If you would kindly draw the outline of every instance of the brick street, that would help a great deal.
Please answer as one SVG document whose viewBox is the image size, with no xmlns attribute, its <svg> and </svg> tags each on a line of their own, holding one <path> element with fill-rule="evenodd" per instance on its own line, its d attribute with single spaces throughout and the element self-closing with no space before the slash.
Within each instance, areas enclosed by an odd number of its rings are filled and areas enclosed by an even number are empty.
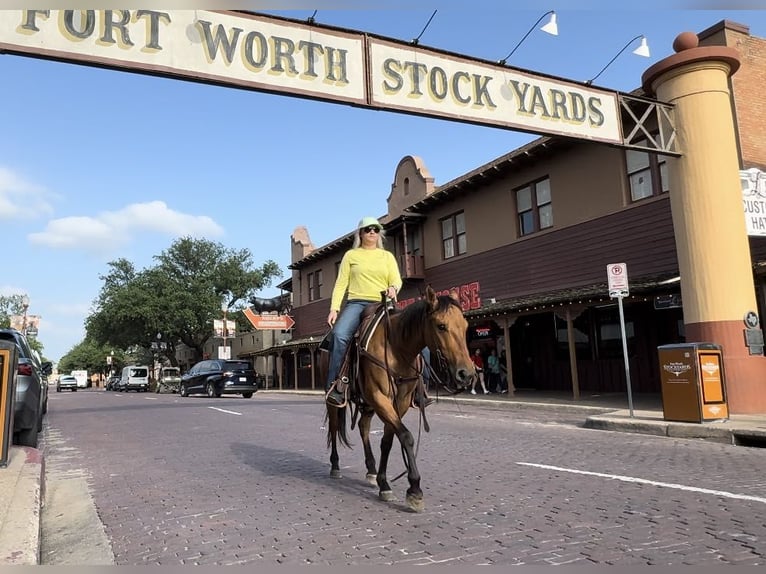
<svg viewBox="0 0 766 574">
<path fill-rule="evenodd" d="M 250 399 L 91 392 L 52 396 L 48 432 L 56 432 L 61 441 L 45 453 L 52 462 L 66 451 L 66 465 L 85 472 L 118 565 L 348 564 L 573 565 L 763 565 L 766 561 L 766 487 L 764 450 L 705 442 L 579 429 L 576 416 L 545 407 L 516 411 L 453 404 L 447 399 L 429 408 L 432 431 L 420 436 L 418 459 L 427 508 L 417 515 L 404 505 L 405 477 L 391 484 L 398 499 L 389 504 L 377 500 L 377 489 L 366 482 L 360 441 L 354 430 L 354 450 L 340 450 L 343 479 L 329 479 L 329 452 L 326 448 L 322 401 L 318 397 L 260 392 Z M 389 468 L 389 479 L 403 471 L 400 449 L 395 441 Z M 412 412 L 405 419 L 418 441 L 418 421 Z M 373 444 L 379 455 L 380 424 L 373 424 Z"/>
</svg>

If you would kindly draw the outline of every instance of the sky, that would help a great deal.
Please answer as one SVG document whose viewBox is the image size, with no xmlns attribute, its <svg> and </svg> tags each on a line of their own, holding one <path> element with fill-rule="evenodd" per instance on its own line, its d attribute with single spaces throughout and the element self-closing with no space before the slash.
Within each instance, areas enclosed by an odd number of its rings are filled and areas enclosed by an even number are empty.
<svg viewBox="0 0 766 574">
<path fill-rule="evenodd" d="M 257 266 L 274 259 L 284 274 L 257 296 L 270 297 L 279 293 L 275 285 L 289 277 L 290 237 L 296 227 L 305 226 L 317 248 L 353 230 L 361 216 L 384 216 L 396 166 L 407 155 L 420 156 L 439 186 L 538 137 L 509 130 L 196 83 L 5 54 L 0 56 L 0 217 L 4 258 L 0 273 L 0 295 L 27 293 L 30 299 L 29 314 L 40 316 L 38 337 L 48 358 L 57 361 L 84 338 L 84 320 L 91 311 L 110 261 L 125 257 L 139 269 L 154 265 L 154 257 L 185 236 L 210 239 L 233 249 L 250 249 Z M 314 2 L 319 8 L 290 3 L 296 10 L 273 10 L 264 5 L 233 7 L 302 19 L 314 16 L 317 22 L 408 41 L 421 34 L 419 44 L 492 61 L 503 59 L 547 10 L 556 9 L 559 33 L 556 37 L 534 29 L 508 61 L 509 65 L 578 82 L 590 79 L 635 36 L 645 35 L 652 55 L 648 59 L 632 54 L 636 41 L 598 78 L 597 86 L 626 93 L 640 86 L 642 72 L 671 53 L 673 40 L 682 31 L 698 32 L 726 18 L 749 26 L 752 35 L 766 38 L 766 11 L 724 9 L 723 2 L 641 2 L 641 9 L 615 10 L 616 2 L 498 2 L 415 3 L 418 9 L 401 8 L 406 3 L 364 2 L 365 9 L 338 9 L 342 4 Z M 760 2 L 729 2 L 735 8 L 759 8 Z M 688 9 L 697 5 L 714 10 Z"/>
</svg>

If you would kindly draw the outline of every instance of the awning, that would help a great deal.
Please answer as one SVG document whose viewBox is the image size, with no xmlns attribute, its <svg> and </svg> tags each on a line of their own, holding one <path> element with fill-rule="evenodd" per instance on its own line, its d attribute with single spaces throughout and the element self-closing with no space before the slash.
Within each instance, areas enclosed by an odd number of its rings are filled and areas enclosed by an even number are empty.
<svg viewBox="0 0 766 574">
<path fill-rule="evenodd" d="M 481 308 L 468 311 L 464 313 L 467 319 L 472 320 L 478 319 L 538 312 L 560 308 L 570 305 L 594 304 L 609 300 L 607 282 L 595 284 L 550 291 L 542 293 L 532 294 L 495 302 L 483 304 Z M 644 296 L 653 292 L 660 292 L 665 293 L 678 290 L 680 278 L 677 274 L 666 274 L 661 276 L 646 277 L 630 280 L 629 289 L 630 295 L 626 300 L 630 300 L 630 296 Z"/>
<path fill-rule="evenodd" d="M 322 340 L 322 337 L 314 336 L 286 341 L 280 344 L 245 354 L 242 354 L 242 357 L 257 357 L 274 355 L 278 355 L 285 351 L 295 351 L 303 348 L 308 349 L 314 349 L 319 346 Z"/>
</svg>

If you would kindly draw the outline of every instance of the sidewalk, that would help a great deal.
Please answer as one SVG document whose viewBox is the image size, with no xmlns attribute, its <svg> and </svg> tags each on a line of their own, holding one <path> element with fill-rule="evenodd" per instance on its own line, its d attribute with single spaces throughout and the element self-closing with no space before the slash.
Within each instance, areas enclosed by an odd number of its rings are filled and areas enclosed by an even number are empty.
<svg viewBox="0 0 766 574">
<path fill-rule="evenodd" d="M 44 481 L 44 459 L 41 451 L 28 447 L 12 446 L 9 450 L 9 459 L 7 467 L 0 469 L 0 565 L 39 565 L 40 547 L 40 523 Z"/>
<path fill-rule="evenodd" d="M 519 389 L 514 396 L 503 394 L 476 395 L 464 394 L 453 396 L 431 394 L 439 401 L 428 410 L 439 409 L 441 405 L 453 403 L 503 409 L 546 409 L 565 410 L 582 416 L 584 428 L 690 439 L 703 439 L 735 445 L 766 447 L 766 416 L 732 415 L 729 420 L 705 423 L 692 423 L 665 421 L 660 394 L 632 396 L 633 413 L 631 417 L 627 394 L 583 395 L 575 402 L 568 393 L 551 393 Z M 0 565 L 39 565 L 40 543 L 40 522 L 44 493 L 44 458 L 41 451 L 27 447 L 12 446 L 10 452 L 8 468 L 0 468 Z M 257 395 L 280 394 L 303 394 L 321 397 L 324 392 L 307 390 L 260 390 Z"/>
</svg>

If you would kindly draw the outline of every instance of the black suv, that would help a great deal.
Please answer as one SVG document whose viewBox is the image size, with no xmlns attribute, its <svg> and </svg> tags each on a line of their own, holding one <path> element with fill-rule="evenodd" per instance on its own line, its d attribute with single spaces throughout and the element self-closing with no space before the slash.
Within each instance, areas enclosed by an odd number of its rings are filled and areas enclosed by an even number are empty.
<svg viewBox="0 0 766 574">
<path fill-rule="evenodd" d="M 182 375 L 178 393 L 183 397 L 197 393 L 205 393 L 209 398 L 218 397 L 224 394 L 241 394 L 246 398 L 250 398 L 257 390 L 256 374 L 251 365 L 248 361 L 215 359 L 202 361 L 196 364 L 186 373 Z"/>
<path fill-rule="evenodd" d="M 0 332 L 0 339 L 15 343 L 18 350 L 18 367 L 16 379 L 15 407 L 13 429 L 13 444 L 24 446 L 37 447 L 38 439 L 38 434 L 42 429 L 43 417 L 47 411 L 48 385 L 47 377 L 52 371 L 52 362 L 40 362 L 37 354 L 30 347 L 26 337 L 20 332 L 14 329 L 2 328 Z"/>
</svg>

